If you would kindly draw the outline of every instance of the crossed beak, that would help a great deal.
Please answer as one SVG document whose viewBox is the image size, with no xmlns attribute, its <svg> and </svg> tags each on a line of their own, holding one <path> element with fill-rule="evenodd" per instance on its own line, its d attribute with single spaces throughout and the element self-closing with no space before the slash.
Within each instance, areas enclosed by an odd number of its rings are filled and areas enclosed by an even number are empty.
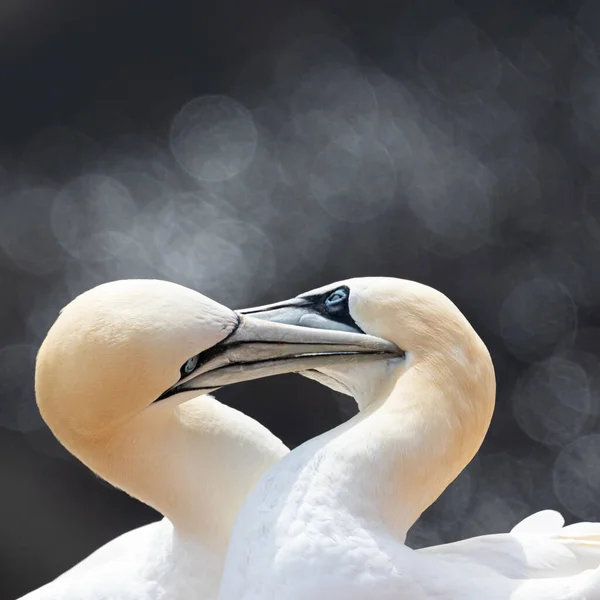
<svg viewBox="0 0 600 600">
<path fill-rule="evenodd" d="M 311 324 L 302 323 L 310 312 L 302 299 L 294 299 L 284 303 L 237 311 L 239 317 L 238 326 L 226 339 L 199 355 L 198 367 L 188 376 L 165 394 L 189 390 L 212 390 L 235 383 L 290 372 L 298 372 L 332 365 L 355 364 L 395 357 L 403 354 L 397 346 L 386 340 L 366 334 L 325 318 L 308 319 Z"/>
</svg>

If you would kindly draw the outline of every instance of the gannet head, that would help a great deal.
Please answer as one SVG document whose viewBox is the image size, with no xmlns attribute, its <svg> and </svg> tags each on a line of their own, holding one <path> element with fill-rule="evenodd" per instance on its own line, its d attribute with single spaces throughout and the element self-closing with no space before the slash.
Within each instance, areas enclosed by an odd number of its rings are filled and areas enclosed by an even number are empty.
<svg viewBox="0 0 600 600">
<path fill-rule="evenodd" d="M 165 403 L 180 403 L 230 383 L 344 361 L 357 362 L 397 351 L 394 345 L 384 340 L 343 331 L 309 330 L 241 316 L 194 291 L 172 283 L 152 280 L 126 280 L 101 285 L 81 295 L 64 308 L 40 348 L 36 368 L 36 397 L 42 416 L 60 440 L 72 450 L 82 440 L 93 441 L 109 435 L 137 415 Z"/>
<path fill-rule="evenodd" d="M 487 348 L 457 307 L 442 293 L 428 286 L 413 281 L 380 277 L 366 277 L 337 282 L 302 294 L 293 299 L 266 306 L 241 310 L 241 314 L 278 322 L 319 329 L 341 331 L 374 336 L 387 340 L 403 351 L 396 356 L 382 356 L 380 360 L 358 365 L 344 365 L 318 366 L 302 373 L 336 390 L 354 397 L 362 408 L 388 395 L 402 374 L 409 368 L 422 368 L 426 364 L 430 364 L 433 377 L 448 384 L 446 377 L 461 375 L 473 379 L 466 385 L 480 385 L 486 389 L 486 396 L 493 398 L 495 387 L 493 368 Z"/>
<path fill-rule="evenodd" d="M 97 437 L 113 429 L 150 405 L 175 383 L 192 363 L 188 361 L 200 351 L 218 343 L 234 329 L 237 321 L 235 316 L 222 306 L 184 287 L 162 281 L 130 280 L 107 283 L 82 294 L 65 307 L 45 338 L 38 354 L 36 368 L 36 397 L 40 412 L 51 428 L 60 424 L 85 437 Z"/>
</svg>

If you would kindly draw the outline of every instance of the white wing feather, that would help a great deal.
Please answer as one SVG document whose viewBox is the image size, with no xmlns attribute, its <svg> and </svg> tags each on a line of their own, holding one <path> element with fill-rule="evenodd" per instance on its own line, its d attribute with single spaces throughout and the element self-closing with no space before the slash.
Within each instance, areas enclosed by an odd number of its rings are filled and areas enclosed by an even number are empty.
<svg viewBox="0 0 600 600">
<path fill-rule="evenodd" d="M 548 510 L 536 513 L 525 519 L 513 528 L 510 533 L 485 535 L 448 544 L 434 546 L 419 550 L 420 553 L 434 555 L 447 561 L 464 564 L 469 563 L 488 567 L 498 574 L 511 579 L 535 579 L 567 577 L 579 574 L 587 570 L 599 568 L 600 562 L 600 523 L 579 523 L 564 527 L 564 518 L 558 512 Z"/>
</svg>

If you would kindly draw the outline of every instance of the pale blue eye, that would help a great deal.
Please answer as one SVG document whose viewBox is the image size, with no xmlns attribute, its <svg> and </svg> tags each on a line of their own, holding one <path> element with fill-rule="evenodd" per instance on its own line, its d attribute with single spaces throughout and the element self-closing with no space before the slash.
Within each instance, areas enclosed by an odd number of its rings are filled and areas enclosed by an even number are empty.
<svg viewBox="0 0 600 600">
<path fill-rule="evenodd" d="M 333 291 L 326 299 L 324 304 L 328 307 L 334 307 L 338 306 L 342 304 L 346 301 L 347 297 L 347 292 L 344 288 Z"/>
<path fill-rule="evenodd" d="M 184 365 L 182 368 L 183 373 L 187 375 L 188 375 L 193 372 L 196 368 L 198 364 L 199 359 L 197 355 L 188 360 Z"/>
</svg>

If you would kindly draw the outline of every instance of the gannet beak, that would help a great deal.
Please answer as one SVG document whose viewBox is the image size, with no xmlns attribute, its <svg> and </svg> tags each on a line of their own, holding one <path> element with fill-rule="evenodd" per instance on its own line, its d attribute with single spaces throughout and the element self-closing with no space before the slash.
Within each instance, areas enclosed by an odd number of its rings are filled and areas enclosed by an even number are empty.
<svg viewBox="0 0 600 600">
<path fill-rule="evenodd" d="M 342 331 L 366 335 L 352 319 L 342 320 L 334 320 L 317 308 L 312 297 L 299 297 L 267 305 L 243 309 L 236 311 L 238 314 L 247 315 L 263 320 L 278 323 L 318 329 Z"/>
<path fill-rule="evenodd" d="M 197 368 L 185 379 L 163 394 L 162 398 L 184 391 L 195 390 L 213 390 L 226 385 L 283 373 L 302 371 L 330 365 L 364 362 L 398 355 L 400 351 L 395 345 L 385 340 L 369 335 L 339 330 L 307 328 L 268 320 L 246 315 L 241 310 L 237 328 L 226 339 L 200 354 Z"/>
</svg>

